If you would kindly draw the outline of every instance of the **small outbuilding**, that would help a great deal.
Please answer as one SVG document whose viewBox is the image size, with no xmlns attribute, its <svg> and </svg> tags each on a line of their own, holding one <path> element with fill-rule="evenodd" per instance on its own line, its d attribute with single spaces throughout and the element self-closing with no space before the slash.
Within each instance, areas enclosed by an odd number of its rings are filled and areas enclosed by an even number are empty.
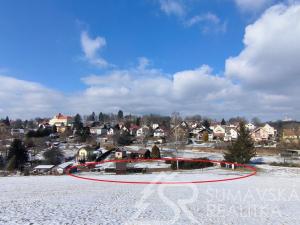
<svg viewBox="0 0 300 225">
<path fill-rule="evenodd" d="M 73 161 L 68 161 L 70 162 L 66 162 L 61 164 L 57 166 L 56 170 L 58 174 L 65 174 L 67 171 L 74 163 Z"/>
<path fill-rule="evenodd" d="M 127 154 L 125 150 L 123 149 L 117 149 L 115 152 L 115 159 L 123 159 L 127 157 Z"/>
<path fill-rule="evenodd" d="M 33 172 L 37 174 L 44 174 L 52 172 L 50 171 L 56 166 L 54 165 L 39 165 L 35 167 L 34 168 Z"/>
</svg>

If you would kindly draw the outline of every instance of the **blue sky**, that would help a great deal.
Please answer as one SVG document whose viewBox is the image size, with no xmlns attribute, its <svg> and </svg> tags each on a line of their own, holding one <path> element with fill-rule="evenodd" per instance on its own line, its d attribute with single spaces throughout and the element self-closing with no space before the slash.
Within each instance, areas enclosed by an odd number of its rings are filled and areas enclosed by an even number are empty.
<svg viewBox="0 0 300 225">
<path fill-rule="evenodd" d="M 209 12 L 219 16 L 222 21 L 227 23 L 226 32 L 209 31 L 204 34 L 201 30 L 204 25 L 200 24 L 190 27 L 183 25 L 182 19 L 174 15 L 167 15 L 159 9 L 159 3 L 155 1 L 90 1 L 88 5 L 85 1 L 2 1 L 0 11 L 0 22 L 1 33 L 0 40 L 0 58 L 1 66 L 7 68 L 16 78 L 40 82 L 47 86 L 54 87 L 63 91 L 72 91 L 83 87 L 80 78 L 88 74 L 103 71 L 92 67 L 85 62 L 81 60 L 82 54 L 80 43 L 80 34 L 82 30 L 87 30 L 91 37 L 104 36 L 108 45 L 100 52 L 103 57 L 120 68 L 125 68 L 137 63 L 137 58 L 142 56 L 150 59 L 153 65 L 168 73 L 173 73 L 177 71 L 197 67 L 202 64 L 209 64 L 220 74 L 224 69 L 224 62 L 227 57 L 237 54 L 242 48 L 242 40 L 244 28 L 248 18 L 240 13 L 233 2 L 211 1 L 199 1 L 200 4 L 187 6 L 187 18 Z M 55 79 L 61 80 L 59 84 Z"/>
<path fill-rule="evenodd" d="M 297 100 L 297 92 L 292 87 L 298 83 L 298 63 L 287 58 L 297 56 L 298 36 L 298 26 L 289 18 L 296 18 L 300 14 L 298 1 L 252 0 L 156 0 L 134 1 L 127 0 L 93 1 L 72 0 L 56 1 L 29 1 L 1 0 L 0 15 L 0 89 L 0 117 L 6 116 L 21 117 L 50 116 L 58 112 L 73 114 L 77 112 L 86 113 L 103 111 L 108 112 L 122 109 L 128 113 L 154 113 L 167 114 L 177 110 L 183 114 L 201 114 L 219 118 L 239 115 L 249 117 L 257 116 L 267 119 L 278 119 L 288 115 L 296 119 L 298 107 L 290 103 Z M 284 77 L 297 79 L 281 88 Z M 296 39 L 285 38 L 277 39 L 282 33 L 288 33 Z M 275 64 L 280 67 L 273 71 L 269 66 Z M 276 20 L 281 22 L 277 29 Z"/>
</svg>

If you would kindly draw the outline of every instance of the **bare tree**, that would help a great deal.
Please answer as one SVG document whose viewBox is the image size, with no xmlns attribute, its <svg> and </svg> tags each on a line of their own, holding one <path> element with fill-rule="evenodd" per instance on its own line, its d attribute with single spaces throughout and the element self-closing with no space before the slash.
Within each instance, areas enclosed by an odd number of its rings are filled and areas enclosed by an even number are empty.
<svg viewBox="0 0 300 225">
<path fill-rule="evenodd" d="M 169 134 L 169 140 L 174 146 L 176 153 L 176 158 L 178 158 L 178 148 L 180 147 L 184 147 L 188 139 L 189 131 L 188 132 L 188 127 L 185 127 L 181 126 L 182 118 L 181 118 L 179 113 L 178 112 L 174 112 L 173 114 L 172 112 L 171 124 L 172 122 L 171 130 Z M 177 169 L 178 167 L 178 160 L 177 162 Z"/>
</svg>

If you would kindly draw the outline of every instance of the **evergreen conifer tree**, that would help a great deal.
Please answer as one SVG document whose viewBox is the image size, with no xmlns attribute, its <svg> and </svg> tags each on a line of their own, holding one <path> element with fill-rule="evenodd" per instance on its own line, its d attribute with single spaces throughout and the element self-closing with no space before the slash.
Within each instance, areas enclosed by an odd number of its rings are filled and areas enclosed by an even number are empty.
<svg viewBox="0 0 300 225">
<path fill-rule="evenodd" d="M 160 151 L 160 149 L 155 145 L 152 147 L 151 158 L 157 159 L 161 158 Z"/>
<path fill-rule="evenodd" d="M 254 147 L 254 144 L 252 140 L 249 132 L 245 127 L 245 126 L 244 122 L 240 122 L 239 127 L 238 137 L 237 140 L 230 145 L 227 152 L 224 155 L 225 160 L 229 162 L 235 162 L 243 164 L 245 163 L 249 163 L 251 158 L 255 156 L 256 155 L 256 151 Z"/>
<path fill-rule="evenodd" d="M 9 149 L 7 160 L 9 165 L 8 165 L 11 170 L 17 169 L 22 171 L 25 163 L 28 161 L 28 155 L 25 147 L 23 143 L 20 139 L 14 139 Z"/>
</svg>

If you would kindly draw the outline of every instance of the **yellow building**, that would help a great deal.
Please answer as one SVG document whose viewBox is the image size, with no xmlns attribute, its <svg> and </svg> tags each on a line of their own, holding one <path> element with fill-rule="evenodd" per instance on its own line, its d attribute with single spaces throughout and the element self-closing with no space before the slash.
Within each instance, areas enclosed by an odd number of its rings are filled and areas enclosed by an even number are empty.
<svg viewBox="0 0 300 225">
<path fill-rule="evenodd" d="M 95 159 L 93 158 L 95 158 L 97 154 L 96 154 L 94 149 L 89 147 L 83 147 L 79 149 L 76 156 L 76 160 L 79 161 L 90 161 Z"/>
</svg>

